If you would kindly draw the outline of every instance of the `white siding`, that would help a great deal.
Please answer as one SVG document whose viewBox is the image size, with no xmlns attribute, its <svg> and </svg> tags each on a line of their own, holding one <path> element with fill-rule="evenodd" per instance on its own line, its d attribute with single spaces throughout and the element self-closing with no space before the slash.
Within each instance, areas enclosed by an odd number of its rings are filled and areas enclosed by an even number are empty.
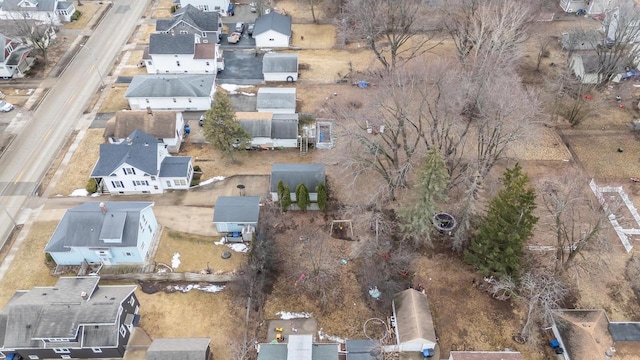
<svg viewBox="0 0 640 360">
<path fill-rule="evenodd" d="M 156 54 L 151 56 L 152 58 L 150 66 L 147 60 L 147 74 L 213 74 L 217 73 L 217 66 L 216 59 L 194 59 L 192 54 L 170 55 L 160 55 Z"/>
<path fill-rule="evenodd" d="M 275 147 L 296 148 L 297 146 L 297 139 L 274 139 L 263 137 L 253 137 L 251 143 L 252 145 L 261 146 L 263 145 L 269 147 Z"/>
<path fill-rule="evenodd" d="M 256 43 L 256 47 L 271 48 L 282 48 L 289 47 L 289 36 L 280 33 L 272 30 L 269 30 L 265 32 L 254 36 Z"/>
<path fill-rule="evenodd" d="M 211 108 L 212 96 L 207 97 L 191 98 L 179 98 L 128 98 L 129 105 L 132 110 L 143 110 L 149 107 L 153 110 L 167 110 L 190 111 L 203 111 Z"/>
<path fill-rule="evenodd" d="M 211 12 L 218 11 L 221 15 L 226 16 L 230 1 L 228 0 L 180 0 L 181 8 L 189 4 L 197 8 L 207 12 Z M 215 10 L 217 6 L 218 10 Z"/>
<path fill-rule="evenodd" d="M 292 72 L 288 73 L 264 73 L 264 80 L 267 81 L 288 81 L 289 76 L 293 77 L 293 81 L 297 81 L 298 79 L 298 73 L 296 72 Z"/>
</svg>

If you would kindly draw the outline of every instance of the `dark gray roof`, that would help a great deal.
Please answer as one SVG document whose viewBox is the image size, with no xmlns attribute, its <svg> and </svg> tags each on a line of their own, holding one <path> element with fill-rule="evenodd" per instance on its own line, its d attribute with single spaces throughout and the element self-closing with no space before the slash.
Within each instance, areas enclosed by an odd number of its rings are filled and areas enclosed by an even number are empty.
<svg viewBox="0 0 640 360">
<path fill-rule="evenodd" d="M 292 114 L 273 114 L 271 122 L 271 139 L 296 139 L 298 136 L 298 113 Z"/>
<path fill-rule="evenodd" d="M 135 130 L 126 140 L 118 144 L 100 144 L 100 156 L 91 174 L 91 177 L 100 177 L 109 176 L 123 164 L 127 164 L 150 175 L 157 175 L 158 171 L 158 152 L 157 145 L 160 141 L 156 138 L 149 135 L 140 130 Z"/>
<path fill-rule="evenodd" d="M 279 163 L 272 166 L 270 181 L 270 192 L 277 192 L 277 185 L 280 180 L 282 180 L 284 184 L 289 186 L 292 193 L 299 184 L 304 183 L 310 193 L 315 193 L 316 186 L 320 183 L 325 183 L 325 165 L 320 163 L 304 164 L 287 164 Z"/>
<path fill-rule="evenodd" d="M 149 47 L 149 55 L 160 54 L 194 54 L 195 50 L 195 34 L 178 34 L 160 33 L 150 34 Z"/>
<path fill-rule="evenodd" d="M 168 156 L 164 158 L 161 164 L 160 172 L 159 177 L 171 177 L 176 178 L 183 177 L 187 177 L 188 173 L 189 165 L 191 163 L 192 157 L 190 156 Z"/>
<path fill-rule="evenodd" d="M 580 58 L 581 58 L 585 74 L 598 73 L 601 71 L 601 67 L 598 55 L 594 54 L 589 54 L 591 55 L 581 55 Z"/>
<path fill-rule="evenodd" d="M 217 198 L 214 208 L 214 212 L 213 223 L 257 223 L 259 218 L 260 202 L 260 197 L 235 197 L 221 196 Z"/>
<path fill-rule="evenodd" d="M 73 2 L 67 1 L 59 1 L 57 4 L 57 8 L 58 10 L 62 10 L 69 9 L 73 4 Z"/>
<path fill-rule="evenodd" d="M 161 338 L 159 339 L 154 339 L 147 351 L 147 360 L 206 360 L 207 350 L 209 348 L 210 338 Z"/>
<path fill-rule="evenodd" d="M 24 55 L 29 53 L 32 51 L 32 47 L 22 46 L 12 51 L 5 63 L 8 65 L 15 65 L 17 66 L 20 62 Z"/>
<path fill-rule="evenodd" d="M 218 12 L 205 12 L 200 10 L 189 4 L 177 10 L 176 11 L 172 19 L 158 19 L 156 23 L 156 31 L 167 31 L 169 30 L 181 22 L 183 22 L 198 30 L 210 32 L 218 30 L 219 16 Z"/>
<path fill-rule="evenodd" d="M 257 95 L 257 109 L 296 109 L 296 88 L 259 88 Z"/>
<path fill-rule="evenodd" d="M 89 326 L 95 324 L 115 324 L 118 319 L 120 304 L 136 290 L 136 285 L 118 286 L 97 286 L 100 277 L 93 276 L 89 277 L 66 277 L 60 278 L 54 287 L 36 287 L 29 291 L 23 292 L 21 296 L 13 298 L 6 306 L 7 320 L 6 332 L 3 344 L 5 348 L 34 347 L 43 347 L 43 342 L 32 340 L 47 338 L 74 338 L 81 325 Z M 117 340 L 118 332 L 114 326 L 111 335 L 98 339 L 86 333 L 85 340 L 97 346 L 109 344 Z M 83 292 L 90 296 L 86 301 L 81 298 Z"/>
<path fill-rule="evenodd" d="M 287 343 L 280 343 L 274 344 L 268 343 L 270 344 L 260 344 L 260 349 L 257 360 L 287 360 Z"/>
<path fill-rule="evenodd" d="M 609 331 L 614 341 L 640 341 L 640 322 L 613 322 L 609 324 Z"/>
<path fill-rule="evenodd" d="M 272 124 L 271 119 L 273 115 L 272 113 L 258 112 L 239 112 L 235 114 L 237 120 L 245 131 L 252 137 L 270 137 L 272 132 Z"/>
<path fill-rule="evenodd" d="M 71 209 L 67 210 L 45 248 L 45 252 L 65 252 L 70 251 L 70 247 L 119 247 L 136 246 L 138 241 L 138 230 L 141 211 L 153 205 L 149 202 L 104 202 L 107 212 L 103 213 L 98 202 L 88 202 Z M 117 226 L 123 230 L 116 230 L 122 234 L 120 242 L 104 242 L 100 236 L 114 236 L 110 229 L 103 232 L 104 226 Z"/>
<path fill-rule="evenodd" d="M 287 36 L 291 36 L 291 18 L 288 16 L 282 15 L 274 11 L 273 11 L 268 14 L 261 16 L 255 20 L 254 36 L 265 32 L 271 30 L 278 32 Z"/>
<path fill-rule="evenodd" d="M 260 351 L 258 354 L 258 360 L 299 360 L 299 358 L 292 358 L 288 356 L 288 343 L 281 343 L 273 344 L 269 343 L 267 344 L 260 344 Z M 338 360 L 338 344 L 318 343 L 313 343 L 311 350 L 311 360 Z"/>
<path fill-rule="evenodd" d="M 32 11 L 34 8 L 26 8 L 17 6 L 23 1 L 21 0 L 4 0 L 2 4 L 2 9 L 6 11 Z M 55 11 L 56 0 L 32 0 L 31 2 L 36 4 L 35 11 Z"/>
<path fill-rule="evenodd" d="M 294 54 L 285 53 L 287 54 L 275 53 L 266 53 L 263 58 L 263 73 L 298 73 L 298 54 L 292 53 Z"/>
<path fill-rule="evenodd" d="M 347 357 L 346 360 L 376 360 L 380 359 L 381 347 L 379 341 L 375 340 L 346 340 L 345 344 L 347 353 Z"/>
<path fill-rule="evenodd" d="M 125 98 L 138 97 L 209 97 L 215 82 L 215 75 L 209 74 L 207 75 L 142 75 L 134 76 L 125 95 Z"/>
</svg>

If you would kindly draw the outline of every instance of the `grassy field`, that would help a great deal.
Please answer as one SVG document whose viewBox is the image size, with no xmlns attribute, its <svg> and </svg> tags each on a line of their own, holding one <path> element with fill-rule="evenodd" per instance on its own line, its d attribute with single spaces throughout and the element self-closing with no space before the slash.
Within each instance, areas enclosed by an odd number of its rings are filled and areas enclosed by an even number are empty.
<svg viewBox="0 0 640 360">
<path fill-rule="evenodd" d="M 84 189 L 86 185 L 92 170 L 96 163 L 99 157 L 99 144 L 104 143 L 103 133 L 105 129 L 88 129 L 86 133 L 72 157 L 69 165 L 65 168 L 61 179 L 57 182 L 51 195 L 54 196 L 60 195 L 67 196 L 77 189 Z"/>
<path fill-rule="evenodd" d="M 302 24 L 292 24 L 292 45 L 304 49 L 325 49 L 332 48 L 335 44 L 336 31 L 334 26 L 330 25 Z"/>
<path fill-rule="evenodd" d="M 170 10 L 173 5 L 173 1 L 171 0 L 157 0 L 158 4 L 156 8 L 151 17 L 153 19 L 166 18 L 170 18 L 172 14 Z"/>
<path fill-rule="evenodd" d="M 116 84 L 108 88 L 109 93 L 107 97 L 100 107 L 99 112 L 114 112 L 125 109 L 128 109 L 129 107 L 128 101 L 124 98 L 124 94 L 125 94 L 128 88 L 128 84 Z"/>
</svg>

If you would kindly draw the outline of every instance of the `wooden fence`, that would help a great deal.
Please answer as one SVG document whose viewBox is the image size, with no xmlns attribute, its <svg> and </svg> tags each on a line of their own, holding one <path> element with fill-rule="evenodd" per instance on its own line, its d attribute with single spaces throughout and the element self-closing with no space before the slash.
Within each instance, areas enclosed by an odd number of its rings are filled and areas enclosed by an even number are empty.
<svg viewBox="0 0 640 360">
<path fill-rule="evenodd" d="M 101 280 L 112 281 L 132 281 L 136 280 L 141 281 L 192 282 L 226 283 L 235 280 L 236 275 L 232 274 L 205 274 L 185 272 L 168 272 L 164 273 L 137 273 L 115 274 L 100 274 Z"/>
</svg>

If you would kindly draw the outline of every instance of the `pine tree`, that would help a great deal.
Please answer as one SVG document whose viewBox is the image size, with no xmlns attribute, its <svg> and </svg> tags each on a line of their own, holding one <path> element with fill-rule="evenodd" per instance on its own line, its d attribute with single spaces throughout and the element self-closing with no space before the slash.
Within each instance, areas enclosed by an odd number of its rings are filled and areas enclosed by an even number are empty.
<svg viewBox="0 0 640 360">
<path fill-rule="evenodd" d="M 303 211 L 306 211 L 310 203 L 310 199 L 309 192 L 305 184 L 301 183 L 296 188 L 296 203 L 299 208 Z"/>
<path fill-rule="evenodd" d="M 523 173 L 520 165 L 516 164 L 513 169 L 506 169 L 502 179 L 503 188 L 490 203 L 488 212 L 483 220 L 476 238 L 472 240 L 470 247 L 465 253 L 465 260 L 475 266 L 481 274 L 486 276 L 491 275 L 499 277 L 505 276 L 518 277 L 524 250 L 524 244 L 532 236 L 533 228 L 539 219 L 533 215 L 536 195 L 535 190 L 531 187 L 528 175 Z"/>
<path fill-rule="evenodd" d="M 324 211 L 326 208 L 328 197 L 327 189 L 325 184 L 323 183 L 319 183 L 316 187 L 317 198 L 317 202 L 318 206 L 321 211 Z"/>
<path fill-rule="evenodd" d="M 283 195 L 280 201 L 281 207 L 284 212 L 288 211 L 290 207 L 291 203 L 291 198 L 290 189 L 288 185 L 284 185 L 284 190 Z"/>
<path fill-rule="evenodd" d="M 433 222 L 433 217 L 439 204 L 447 200 L 447 189 L 449 181 L 449 177 L 446 164 L 440 152 L 436 149 L 431 149 L 425 156 L 422 164 L 416 175 L 416 183 L 414 186 L 414 200 L 399 210 L 400 228 L 404 233 L 406 237 L 417 239 L 423 245 L 433 246 L 431 238 L 431 233 L 434 227 Z"/>
<path fill-rule="evenodd" d="M 203 127 L 205 138 L 214 148 L 221 151 L 225 154 L 230 157 L 231 161 L 235 162 L 233 154 L 237 148 L 244 148 L 251 142 L 251 137 L 235 118 L 235 114 L 228 96 L 223 91 L 216 91 L 212 108 L 206 112 Z"/>
<path fill-rule="evenodd" d="M 284 190 L 284 188 L 285 186 L 282 180 L 280 180 L 277 185 L 277 187 L 278 201 L 282 201 L 283 196 L 285 188 Z"/>
</svg>

